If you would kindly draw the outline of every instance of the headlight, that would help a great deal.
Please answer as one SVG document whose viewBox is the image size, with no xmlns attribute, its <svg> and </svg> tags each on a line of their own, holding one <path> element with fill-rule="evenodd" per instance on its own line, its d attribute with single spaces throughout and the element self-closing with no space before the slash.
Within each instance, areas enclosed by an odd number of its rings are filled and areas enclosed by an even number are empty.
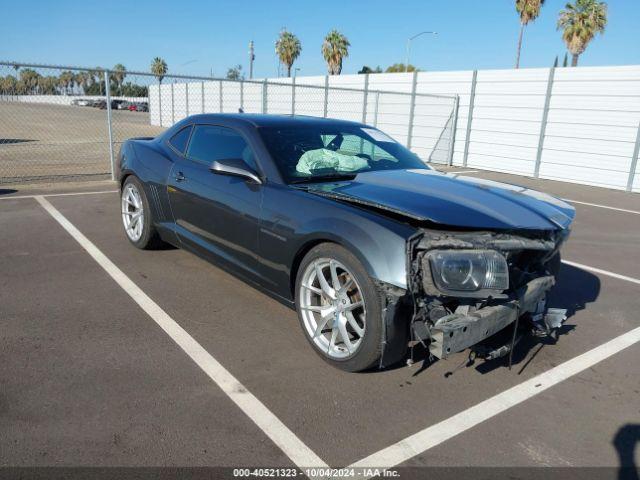
<svg viewBox="0 0 640 480">
<path fill-rule="evenodd" d="M 492 294 L 500 293 L 508 288 L 509 282 L 507 261 L 502 254 L 492 250 L 431 250 L 427 254 L 431 268 L 433 280 L 438 290 L 446 294 L 461 296 L 488 296 Z"/>
</svg>

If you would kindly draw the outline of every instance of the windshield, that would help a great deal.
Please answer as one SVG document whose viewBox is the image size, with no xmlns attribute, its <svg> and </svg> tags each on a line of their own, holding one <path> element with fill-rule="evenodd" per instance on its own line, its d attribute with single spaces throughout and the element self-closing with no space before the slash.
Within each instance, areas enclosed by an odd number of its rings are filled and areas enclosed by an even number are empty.
<svg viewBox="0 0 640 480">
<path fill-rule="evenodd" d="M 332 180 L 343 178 L 352 178 L 359 172 L 370 171 L 408 169 L 430 169 L 416 155 L 379 130 L 370 127 L 320 125 L 314 126 L 261 127 L 259 131 L 267 148 L 287 183 L 297 183 Z"/>
</svg>

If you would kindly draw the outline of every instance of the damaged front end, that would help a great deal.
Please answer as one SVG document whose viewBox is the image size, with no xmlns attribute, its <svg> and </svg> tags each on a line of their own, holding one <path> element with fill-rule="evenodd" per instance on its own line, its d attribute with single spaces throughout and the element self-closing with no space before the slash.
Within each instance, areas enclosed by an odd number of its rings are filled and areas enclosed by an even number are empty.
<svg viewBox="0 0 640 480">
<path fill-rule="evenodd" d="M 559 249 L 568 236 L 569 230 L 522 231 L 508 232 L 480 231 L 447 231 L 423 229 L 407 243 L 408 299 L 406 303 L 411 305 L 408 345 L 424 344 L 433 356 L 442 359 L 476 345 L 516 322 L 526 314 L 540 332 L 556 329 L 564 318 L 562 310 L 547 312 L 545 297 L 554 284 L 560 265 Z M 490 352 L 487 356 L 491 358 L 510 352 L 506 345 L 501 350 Z M 395 332 L 392 318 L 386 318 L 387 332 Z"/>
</svg>

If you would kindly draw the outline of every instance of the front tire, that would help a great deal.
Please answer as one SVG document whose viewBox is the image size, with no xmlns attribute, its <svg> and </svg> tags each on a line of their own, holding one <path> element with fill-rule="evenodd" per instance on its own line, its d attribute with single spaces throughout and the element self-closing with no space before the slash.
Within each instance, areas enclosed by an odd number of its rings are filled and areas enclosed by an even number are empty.
<svg viewBox="0 0 640 480">
<path fill-rule="evenodd" d="M 375 366 L 380 358 L 382 350 L 382 298 L 374 283 L 359 260 L 350 252 L 337 244 L 325 243 L 312 248 L 303 259 L 298 270 L 295 286 L 295 297 L 296 309 L 303 332 L 316 353 L 328 363 L 345 371 L 354 372 L 365 370 Z"/>
<path fill-rule="evenodd" d="M 142 183 L 135 176 L 129 176 L 125 181 L 122 188 L 121 197 L 121 214 L 125 233 L 129 241 L 136 247 L 140 249 L 154 249 L 159 247 L 162 243 L 153 222 L 153 216 Z"/>
</svg>

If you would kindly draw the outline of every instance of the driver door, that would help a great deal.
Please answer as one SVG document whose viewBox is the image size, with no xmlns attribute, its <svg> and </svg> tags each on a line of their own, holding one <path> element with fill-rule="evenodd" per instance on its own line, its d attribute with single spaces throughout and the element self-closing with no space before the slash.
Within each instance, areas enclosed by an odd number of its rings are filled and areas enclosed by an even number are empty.
<svg viewBox="0 0 640 480">
<path fill-rule="evenodd" d="M 263 187 L 244 178 L 215 173 L 210 170 L 213 161 L 224 159 L 243 159 L 252 169 L 257 170 L 253 151 L 243 136 L 234 129 L 222 126 L 201 124 L 195 125 L 185 155 L 176 159 L 168 180 L 169 198 L 176 226 L 176 232 L 181 242 L 187 249 L 233 269 L 238 273 L 253 280 L 260 276 L 257 266 L 258 228 Z"/>
</svg>

